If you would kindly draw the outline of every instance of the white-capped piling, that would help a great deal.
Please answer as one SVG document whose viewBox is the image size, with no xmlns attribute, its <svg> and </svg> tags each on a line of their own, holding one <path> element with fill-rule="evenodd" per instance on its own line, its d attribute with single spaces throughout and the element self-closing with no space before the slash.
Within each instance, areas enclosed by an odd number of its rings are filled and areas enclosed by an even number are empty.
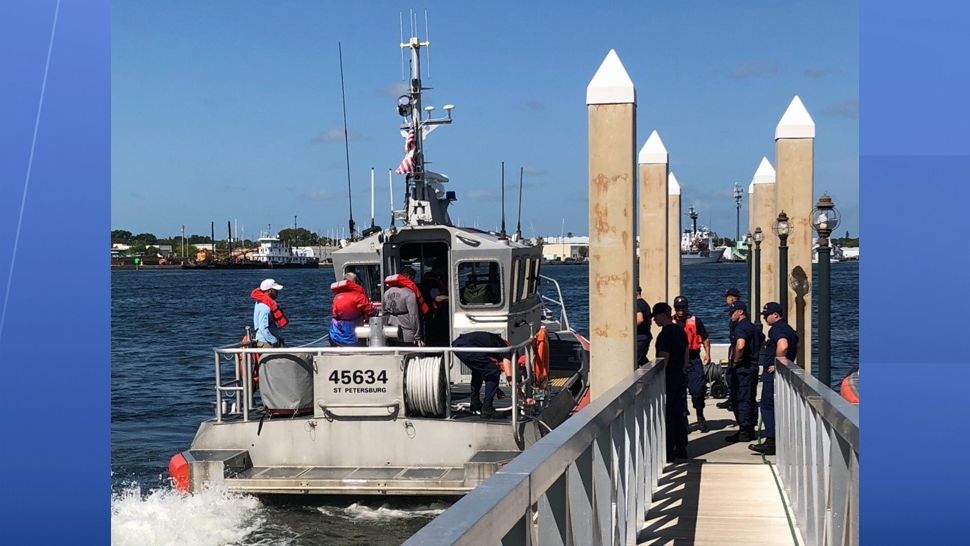
<svg viewBox="0 0 970 546">
<path fill-rule="evenodd" d="M 638 283 L 643 291 L 643 297 L 650 305 L 666 299 L 668 278 L 667 269 L 668 256 L 667 249 L 669 216 L 667 212 L 668 202 L 668 185 L 669 163 L 667 151 L 656 129 L 651 134 L 639 151 L 638 158 L 639 170 L 638 203 L 639 215 L 638 219 L 639 247 Z M 655 339 L 659 330 L 647 317 Z"/>
<path fill-rule="evenodd" d="M 615 51 L 611 49 L 587 87 L 589 180 L 589 329 L 591 346 L 590 367 L 591 396 L 596 398 L 633 371 L 636 356 L 635 345 L 634 269 L 635 247 L 634 212 L 636 92 L 633 84 Z"/>
<path fill-rule="evenodd" d="M 681 294 L 681 249 L 680 242 L 682 231 L 681 187 L 675 175 L 671 172 L 668 179 L 667 212 L 667 292 L 665 301 L 672 305 L 674 299 Z"/>
<path fill-rule="evenodd" d="M 760 227 L 765 235 L 764 241 L 760 245 L 761 252 L 760 267 L 760 288 L 761 292 L 759 300 L 762 304 L 772 301 L 779 301 L 778 294 L 778 239 L 773 233 L 772 228 L 779 212 L 777 204 L 776 187 L 776 172 L 767 158 L 763 157 L 750 183 L 753 190 L 749 203 L 751 222 L 751 232 L 754 233 L 755 228 Z M 755 304 L 755 298 L 752 297 L 751 305 Z"/>
<path fill-rule="evenodd" d="M 811 368 L 812 310 L 811 286 L 812 258 L 812 229 L 809 218 L 813 207 L 813 164 L 815 124 L 799 97 L 795 96 L 776 127 L 776 186 L 777 208 L 787 213 L 792 230 L 788 238 L 789 304 L 786 317 L 790 325 L 797 330 L 800 340 L 797 362 L 810 372 Z"/>
</svg>

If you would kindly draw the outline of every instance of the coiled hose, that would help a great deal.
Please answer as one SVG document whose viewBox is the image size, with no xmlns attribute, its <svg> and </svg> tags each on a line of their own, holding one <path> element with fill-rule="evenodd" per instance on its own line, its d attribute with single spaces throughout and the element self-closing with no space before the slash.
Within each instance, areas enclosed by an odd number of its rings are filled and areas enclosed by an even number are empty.
<svg viewBox="0 0 970 546">
<path fill-rule="evenodd" d="M 405 396 L 407 408 L 410 415 L 418 416 L 437 417 L 445 417 L 447 406 L 447 384 L 444 371 L 443 355 L 430 355 L 428 356 L 415 356 L 408 361 L 405 373 Z"/>
</svg>

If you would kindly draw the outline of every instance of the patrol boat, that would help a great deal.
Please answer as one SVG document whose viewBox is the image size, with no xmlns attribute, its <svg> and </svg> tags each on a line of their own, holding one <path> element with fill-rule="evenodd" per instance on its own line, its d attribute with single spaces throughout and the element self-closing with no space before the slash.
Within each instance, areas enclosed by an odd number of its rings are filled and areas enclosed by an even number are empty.
<svg viewBox="0 0 970 546">
<path fill-rule="evenodd" d="M 571 328 L 557 281 L 541 275 L 542 248 L 523 241 L 520 234 L 496 233 L 454 225 L 447 210 L 456 193 L 444 190 L 449 178 L 425 169 L 424 139 L 432 130 L 452 122 L 452 106 L 445 106 L 446 117 L 433 119 L 431 107 L 422 108 L 420 53 L 430 43 L 414 37 L 400 46 L 411 51 L 410 90 L 397 101 L 407 153 L 400 169 L 407 172 L 404 208 L 391 214 L 402 226 L 364 230 L 364 237 L 332 253 L 336 278 L 352 270 L 373 301 L 379 301 L 387 278 L 408 265 L 417 271 L 417 279 L 437 275 L 438 289 L 448 302 L 439 302 L 440 319 L 427 333 L 428 347 L 393 346 L 389 341 L 401 336 L 378 316 L 356 330 L 361 346 L 331 347 L 325 337 L 300 347 L 255 349 L 239 343 L 214 349 L 214 417 L 201 424 L 189 448 L 173 456 L 168 467 L 175 488 L 192 492 L 211 486 L 258 494 L 463 495 L 588 402 L 588 341 Z M 510 343 L 506 348 L 484 349 L 483 353 L 512 352 L 514 365 L 499 387 L 505 397 L 494 401 L 498 415 L 488 420 L 470 410 L 470 370 L 458 360 L 450 344 L 460 333 L 482 331 L 499 334 Z"/>
</svg>

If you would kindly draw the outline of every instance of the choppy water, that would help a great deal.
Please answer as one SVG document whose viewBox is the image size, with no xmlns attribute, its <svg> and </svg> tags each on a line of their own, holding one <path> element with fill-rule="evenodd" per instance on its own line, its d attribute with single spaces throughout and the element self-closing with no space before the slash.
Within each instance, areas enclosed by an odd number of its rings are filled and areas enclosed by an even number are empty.
<svg viewBox="0 0 970 546">
<path fill-rule="evenodd" d="M 238 340 L 251 320 L 252 304 L 247 293 L 268 273 L 263 271 L 120 271 L 112 273 L 112 544 L 153 545 L 277 545 L 399 544 L 448 506 L 447 501 L 422 499 L 350 499 L 344 498 L 269 500 L 211 490 L 189 498 L 173 492 L 167 484 L 166 467 L 172 454 L 189 446 L 199 422 L 213 416 L 212 346 Z M 290 346 L 319 338 L 329 317 L 331 269 L 276 271 L 269 273 L 284 286 L 280 301 L 291 321 L 286 334 Z M 714 341 L 727 341 L 727 323 L 721 296 L 728 287 L 745 285 L 746 266 L 742 264 L 693 265 L 683 269 L 683 287 L 693 311 L 704 320 Z M 852 262 L 832 265 L 833 378 L 837 378 L 858 361 L 858 265 Z M 544 273 L 560 280 L 573 326 L 584 333 L 588 323 L 586 266 L 545 267 Z"/>
</svg>

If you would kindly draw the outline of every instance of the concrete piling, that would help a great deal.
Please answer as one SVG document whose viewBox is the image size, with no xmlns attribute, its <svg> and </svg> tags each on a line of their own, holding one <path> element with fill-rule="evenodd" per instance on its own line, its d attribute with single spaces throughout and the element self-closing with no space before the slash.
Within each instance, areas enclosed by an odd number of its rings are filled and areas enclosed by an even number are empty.
<svg viewBox="0 0 970 546">
<path fill-rule="evenodd" d="M 669 170 L 668 153 L 657 131 L 653 131 L 639 152 L 638 157 L 639 168 L 638 205 L 639 250 L 638 283 L 642 287 L 644 300 L 650 304 L 666 300 L 668 277 L 667 270 L 668 218 L 668 176 Z M 658 334 L 659 329 L 651 323 L 654 339 Z"/>
<path fill-rule="evenodd" d="M 776 190 L 776 172 L 767 158 L 763 157 L 753 177 L 751 184 L 753 192 L 749 205 L 751 220 L 751 231 L 760 226 L 765 236 L 761 246 L 760 273 L 760 297 L 759 301 L 763 304 L 772 301 L 779 301 L 778 294 L 778 239 L 773 233 L 772 228 L 778 213 Z M 754 297 L 750 304 L 754 305 Z"/>
<path fill-rule="evenodd" d="M 667 292 L 665 301 L 672 305 L 674 298 L 681 295 L 681 248 L 680 243 L 682 231 L 681 187 L 673 172 L 669 174 L 667 202 L 668 225 L 667 232 Z"/>
<path fill-rule="evenodd" d="M 590 368 L 591 397 L 596 398 L 634 370 L 636 354 L 635 345 L 635 235 L 634 224 L 635 204 L 635 130 L 636 96 L 634 86 L 615 51 L 611 49 L 587 87 L 589 182 L 589 310 L 589 327 L 591 347 Z"/>
<path fill-rule="evenodd" d="M 812 229 L 809 217 L 813 207 L 813 163 L 815 124 L 799 97 L 795 96 L 776 127 L 776 161 L 777 165 L 776 184 L 777 209 L 787 211 L 792 231 L 788 239 L 788 259 L 789 277 L 798 280 L 804 285 L 797 292 L 789 285 L 789 304 L 786 317 L 798 334 L 800 339 L 797 361 L 807 372 L 811 372 L 812 307 L 810 286 L 812 266 Z"/>
</svg>

